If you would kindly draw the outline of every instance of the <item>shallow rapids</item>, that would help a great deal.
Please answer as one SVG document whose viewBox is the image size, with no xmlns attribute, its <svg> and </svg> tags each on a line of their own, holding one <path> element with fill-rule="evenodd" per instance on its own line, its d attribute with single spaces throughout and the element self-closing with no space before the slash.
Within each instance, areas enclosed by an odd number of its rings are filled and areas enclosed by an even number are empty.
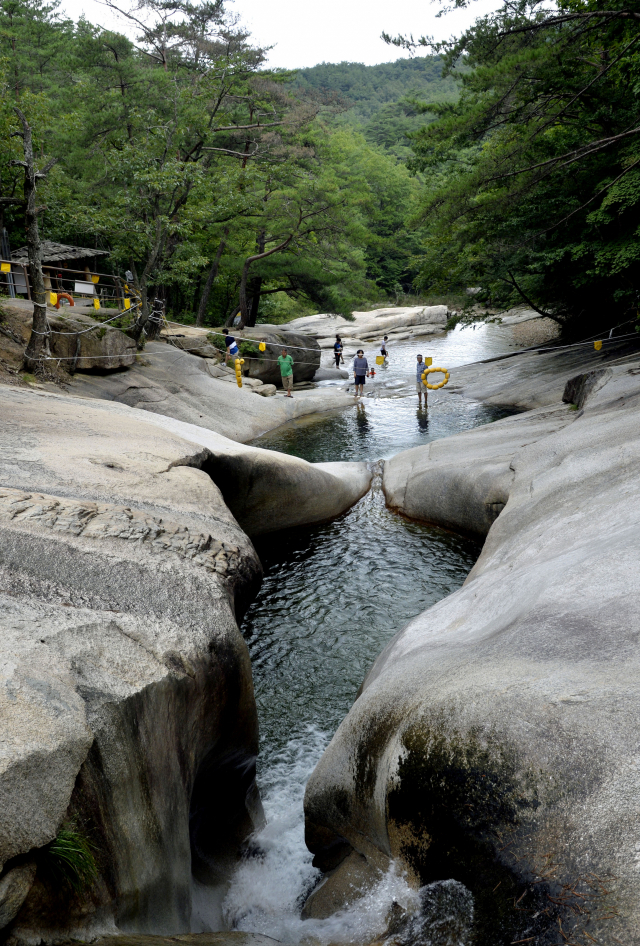
<svg viewBox="0 0 640 946">
<path fill-rule="evenodd" d="M 366 673 L 386 643 L 413 617 L 462 585 L 481 548 L 477 542 L 434 527 L 405 520 L 387 510 L 381 488 L 381 460 L 401 451 L 496 419 L 508 413 L 438 391 L 429 395 L 429 411 L 418 411 L 415 390 L 415 355 L 418 350 L 448 368 L 510 349 L 511 335 L 491 325 L 477 330 L 457 330 L 438 339 L 390 348 L 390 366 L 378 372 L 367 396 L 355 410 L 291 424 L 254 441 L 256 445 L 300 456 L 311 461 L 366 460 L 374 471 L 373 489 L 355 506 L 332 523 L 266 536 L 255 543 L 266 573 L 260 593 L 241 627 L 251 653 L 261 736 L 258 778 L 268 824 L 253 838 L 250 851 L 218 903 L 196 898 L 195 929 L 236 929 L 262 933 L 286 943 L 367 943 L 379 937 L 393 901 L 413 913 L 417 895 L 393 870 L 350 910 L 321 921 L 300 919 L 301 906 L 320 876 L 304 843 L 303 795 L 306 782 L 335 730 L 349 710 Z M 365 354 L 374 362 L 375 350 Z"/>
</svg>

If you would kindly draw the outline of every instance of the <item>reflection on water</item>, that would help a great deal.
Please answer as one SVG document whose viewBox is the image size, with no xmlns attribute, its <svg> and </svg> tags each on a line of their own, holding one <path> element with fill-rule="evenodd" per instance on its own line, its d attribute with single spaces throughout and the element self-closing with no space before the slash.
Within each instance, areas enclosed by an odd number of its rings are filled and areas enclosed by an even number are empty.
<svg viewBox="0 0 640 946">
<path fill-rule="evenodd" d="M 314 528 L 297 529 L 255 540 L 256 547 L 266 573 L 260 594 L 247 613 L 242 629 L 250 648 L 261 729 L 261 767 L 267 766 L 270 753 L 280 751 L 296 728 L 312 724 L 332 733 L 353 703 L 357 691 L 375 656 L 381 651 L 395 631 L 421 611 L 460 586 L 477 557 L 480 546 L 474 541 L 437 528 L 405 520 L 387 510 L 379 484 L 354 507 L 338 519 Z"/>
<path fill-rule="evenodd" d="M 460 586 L 480 551 L 476 541 L 394 515 L 385 508 L 378 467 L 373 489 L 356 506 L 331 523 L 263 537 L 255 543 L 266 573 L 260 594 L 247 613 L 242 628 L 251 653 L 261 735 L 259 777 L 268 823 L 254 840 L 260 855 L 248 859 L 237 872 L 221 908 L 227 926 L 267 934 L 285 942 L 298 943 L 308 935 L 317 943 L 364 943 L 378 936 L 392 901 L 402 902 L 413 896 L 403 879 L 392 872 L 351 911 L 324 921 L 301 921 L 299 910 L 318 875 L 304 844 L 302 801 L 305 783 L 337 726 L 347 713 L 370 666 L 392 636 L 414 616 Z M 317 419 L 299 421 L 261 437 L 256 445 L 300 456 L 311 461 L 364 460 L 374 463 L 405 449 L 488 422 L 508 413 L 438 391 L 429 395 L 429 410 L 419 409 L 415 392 L 415 345 L 392 348 L 389 369 L 379 372 L 375 384 L 404 392 L 402 397 L 376 397 L 376 389 L 353 409 Z M 425 355 L 439 343 L 439 360 L 447 367 L 506 350 L 507 340 L 488 326 L 477 332 L 455 332 L 417 348 Z"/>
</svg>

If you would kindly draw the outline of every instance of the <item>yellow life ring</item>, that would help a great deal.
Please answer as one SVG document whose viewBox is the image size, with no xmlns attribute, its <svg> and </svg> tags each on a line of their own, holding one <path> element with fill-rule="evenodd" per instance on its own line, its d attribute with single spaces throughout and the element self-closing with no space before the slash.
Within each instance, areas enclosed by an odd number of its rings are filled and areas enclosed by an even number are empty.
<svg viewBox="0 0 640 946">
<path fill-rule="evenodd" d="M 421 374 L 422 381 L 426 388 L 430 390 L 438 389 L 443 387 L 448 383 L 450 375 L 448 370 L 438 367 L 429 367 Z M 431 384 L 426 381 L 427 374 L 434 373 L 442 373 L 445 375 L 444 380 L 437 384 Z"/>
</svg>

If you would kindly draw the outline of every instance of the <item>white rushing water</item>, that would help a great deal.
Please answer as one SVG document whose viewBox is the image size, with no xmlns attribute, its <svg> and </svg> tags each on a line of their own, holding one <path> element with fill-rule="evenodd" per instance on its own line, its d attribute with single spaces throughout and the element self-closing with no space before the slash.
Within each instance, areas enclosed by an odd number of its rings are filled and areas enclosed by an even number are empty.
<svg viewBox="0 0 640 946">
<path fill-rule="evenodd" d="M 261 784 L 267 824 L 254 838 L 256 853 L 245 860 L 236 872 L 222 905 L 222 917 L 226 928 L 263 933 L 285 943 L 298 943 L 308 940 L 319 943 L 357 944 L 371 941 L 384 930 L 386 917 L 394 901 L 411 913 L 417 908 L 417 894 L 392 869 L 355 907 L 324 920 L 301 920 L 300 913 L 304 901 L 322 875 L 312 865 L 312 857 L 304 843 L 303 797 L 306 783 L 329 740 L 329 736 L 313 726 L 307 726 L 304 732 L 293 739 L 270 762 L 264 773 Z"/>
</svg>

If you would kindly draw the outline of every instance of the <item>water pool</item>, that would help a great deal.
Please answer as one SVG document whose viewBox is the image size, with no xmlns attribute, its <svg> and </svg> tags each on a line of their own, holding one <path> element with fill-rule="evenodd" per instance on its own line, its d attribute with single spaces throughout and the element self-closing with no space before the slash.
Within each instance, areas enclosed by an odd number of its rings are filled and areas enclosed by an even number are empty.
<svg viewBox="0 0 640 946">
<path fill-rule="evenodd" d="M 258 775 L 268 823 L 255 839 L 254 854 L 239 867 L 221 905 L 222 926 L 263 933 L 287 943 L 364 943 L 376 937 L 393 899 L 401 902 L 414 896 L 401 877 L 391 875 L 349 912 L 324 921 L 301 921 L 299 910 L 318 877 L 304 843 L 302 803 L 305 783 L 333 733 L 348 711 L 371 664 L 390 639 L 414 616 L 461 586 L 481 548 L 471 539 L 400 517 L 386 509 L 380 485 L 381 461 L 403 450 L 489 422 L 510 413 L 440 391 L 429 395 L 429 411 L 418 410 L 415 392 L 415 354 L 419 350 L 447 368 L 510 350 L 512 336 L 502 328 L 488 325 L 476 330 L 457 330 L 427 343 L 392 346 L 388 368 L 379 372 L 367 396 L 352 409 L 288 425 L 253 441 L 256 445 L 300 456 L 311 461 L 366 460 L 375 472 L 372 490 L 350 510 L 331 523 L 268 535 L 255 542 L 266 575 L 259 595 L 249 610 L 241 627 L 251 653 L 261 735 Z M 203 928 L 207 928 L 206 911 L 201 911 Z"/>
</svg>

